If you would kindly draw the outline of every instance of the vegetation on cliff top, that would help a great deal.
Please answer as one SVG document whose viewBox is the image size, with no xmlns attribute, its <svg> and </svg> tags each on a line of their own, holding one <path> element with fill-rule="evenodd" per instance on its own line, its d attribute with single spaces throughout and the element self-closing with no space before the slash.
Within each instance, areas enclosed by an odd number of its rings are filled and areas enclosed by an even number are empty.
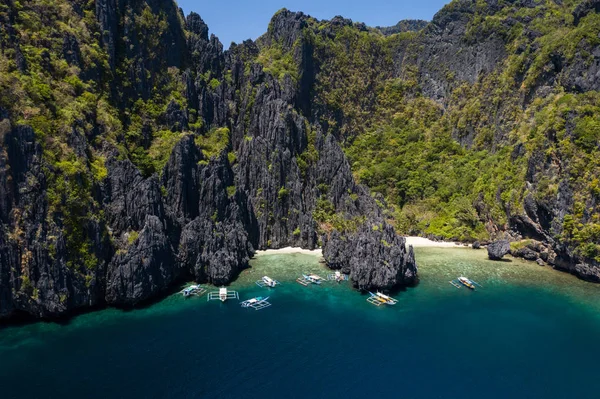
<svg viewBox="0 0 600 399">
<path fill-rule="evenodd" d="M 557 194 L 562 180 L 568 181 L 573 192 L 573 209 L 554 236 L 573 245 L 583 256 L 600 259 L 600 181 L 600 129 L 598 92 L 579 93 L 558 83 L 545 81 L 558 67 L 575 61 L 584 64 L 594 60 L 590 50 L 599 46 L 600 14 L 591 11 L 575 22 L 574 11 L 581 1 L 543 1 L 536 5 L 516 7 L 514 1 L 452 1 L 436 18 L 460 14 L 469 19 L 463 41 L 465 45 L 493 35 L 504 40 L 507 56 L 495 71 L 489 71 L 470 84 L 456 80 L 453 71 L 445 71 L 449 90 L 443 103 L 430 99 L 419 84 L 418 56 L 426 31 L 388 34 L 346 21 L 318 21 L 309 17 L 299 39 L 289 50 L 278 40 L 260 47 L 258 55 L 250 58 L 279 80 L 288 74 L 296 85 L 302 85 L 302 60 L 298 59 L 300 39 L 311 46 L 316 67 L 312 98 L 315 121 L 341 140 L 357 179 L 387 199 L 388 213 L 401 233 L 433 235 L 447 239 L 480 240 L 490 238 L 490 226 L 506 227 L 511 216 L 522 211 L 523 199 L 531 193 L 541 203 Z M 123 19 L 129 34 L 112 60 L 99 39 L 101 33 L 93 1 L 76 2 L 33 0 L 0 4 L 0 21 L 15 28 L 0 30 L 0 107 L 10 112 L 12 123 L 32 125 L 41 144 L 48 167 L 48 199 L 56 225 L 65 227 L 70 251 L 81 254 L 80 268 L 84 271 L 94 262 L 83 226 L 99 217 L 92 188 L 106 177 L 106 147 L 133 161 L 146 176 L 161 172 L 173 148 L 183 135 L 192 133 L 207 158 L 229 149 L 229 129 L 203 126 L 202 116 L 189 109 L 182 71 L 167 62 L 167 36 L 184 29 L 183 25 L 169 26 L 169 14 L 153 12 L 145 2 L 127 7 Z M 323 198 L 314 215 L 321 224 L 347 229 L 346 221 L 336 218 Z M 303 174 L 318 159 L 313 141 L 297 160 Z M 207 73 L 206 90 L 217 91 L 233 79 L 230 75 L 218 77 Z M 540 153 L 545 166 L 532 170 L 526 159 Z M 171 109 L 181 116 L 174 122 L 166 117 Z M 117 91 L 111 83 L 115 79 L 124 84 Z M 550 92 L 536 91 L 543 85 L 552 86 Z M 235 162 L 235 153 L 229 153 L 230 162 Z M 403 63 L 395 59 L 401 52 Z"/>
<path fill-rule="evenodd" d="M 419 66 L 417 59 L 425 33 L 406 32 L 387 36 L 346 21 L 322 22 L 309 18 L 303 37 L 313 46 L 317 67 L 313 108 L 319 110 L 320 122 L 342 140 L 357 179 L 385 196 L 399 232 L 410 234 L 431 234 L 445 239 L 464 240 L 484 240 L 491 238 L 492 226 L 508 227 L 509 217 L 522 212 L 524 197 L 531 194 L 541 203 L 556 195 L 561 179 L 567 179 L 573 189 L 574 204 L 573 213 L 565 218 L 564 228 L 554 230 L 555 237 L 572 243 L 581 255 L 600 260 L 599 211 L 598 207 L 600 143 L 598 92 L 574 93 L 557 84 L 546 95 L 535 91 L 554 70 L 557 58 L 563 66 L 578 57 L 591 62 L 590 50 L 599 44 L 600 14 L 590 12 L 575 24 L 573 14 L 578 1 L 544 2 L 532 6 L 515 7 L 514 2 L 500 1 L 493 5 L 484 2 L 454 1 L 435 17 L 440 20 L 455 13 L 464 13 L 469 20 L 463 41 L 467 44 L 492 35 L 501 37 L 505 44 L 507 56 L 495 71 L 489 71 L 472 84 L 456 81 L 452 72 L 446 74 L 450 90 L 443 104 L 426 97 L 418 83 Z M 541 167 L 530 176 L 534 186 L 528 186 L 526 175 L 531 168 L 526 159 L 539 152 L 550 167 Z M 326 206 L 319 206 L 317 220 L 329 220 Z M 394 57 L 401 50 L 405 59 L 399 71 Z M 261 57 L 270 54 L 277 48 L 262 48 Z"/>
</svg>

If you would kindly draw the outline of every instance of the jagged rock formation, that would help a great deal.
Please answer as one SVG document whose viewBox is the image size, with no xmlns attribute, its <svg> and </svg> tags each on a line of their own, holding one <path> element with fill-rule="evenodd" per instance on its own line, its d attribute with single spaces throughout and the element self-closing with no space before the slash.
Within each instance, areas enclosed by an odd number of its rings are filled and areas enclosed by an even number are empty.
<svg viewBox="0 0 600 399">
<path fill-rule="evenodd" d="M 387 27 L 375 27 L 382 33 L 387 36 L 399 33 L 405 32 L 409 32 L 418 31 L 424 28 L 428 23 L 428 21 L 420 20 L 400 20 L 396 25 Z"/>
<path fill-rule="evenodd" d="M 324 237 L 324 256 L 329 266 L 334 269 L 340 269 L 349 276 L 354 286 L 361 289 L 390 289 L 411 281 L 416 281 L 417 273 L 415 258 L 412 246 L 406 247 L 404 238 L 398 236 L 392 227 L 384 223 L 382 226 L 366 226 L 354 234 L 344 237 L 337 232 L 333 232 L 330 237 Z"/>
<path fill-rule="evenodd" d="M 391 28 L 374 28 L 339 17 L 325 22 L 283 9 L 274 16 L 264 37 L 232 46 L 227 52 L 197 13 L 185 17 L 172 1 L 99 0 L 87 3 L 58 0 L 54 2 L 9 2 L 0 12 L 0 319 L 20 313 L 47 318 L 98 305 L 131 306 L 160 294 L 184 278 L 225 285 L 243 269 L 256 249 L 298 246 L 313 248 L 322 245 L 329 266 L 349 273 L 356 288 L 385 289 L 412 284 L 418 279 L 414 255 L 390 225 L 391 218 L 402 231 L 460 240 L 529 239 L 514 254 L 574 273 L 587 280 L 600 281 L 599 170 L 600 131 L 597 126 L 600 53 L 598 40 L 599 10 L 596 1 L 564 2 L 454 0 L 427 23 L 406 20 Z"/>
<path fill-rule="evenodd" d="M 393 45 L 393 77 L 379 84 L 384 92 L 399 87 L 401 101 L 391 95 L 379 95 L 379 110 L 385 101 L 403 102 L 402 106 L 390 106 L 387 114 L 371 118 L 348 151 L 356 175 L 364 177 L 364 182 L 403 208 L 400 219 L 405 223 L 404 231 L 452 240 L 488 242 L 504 238 L 522 242 L 529 250 L 515 251 L 534 259 L 530 250 L 539 254 L 535 260 L 591 281 L 598 281 L 600 274 L 600 213 L 597 184 L 600 133 L 593 122 L 598 116 L 600 49 L 598 39 L 600 12 L 596 1 L 582 1 L 573 3 L 520 0 L 484 2 L 457 0 L 444 7 L 420 33 L 389 39 L 384 43 Z M 548 12 L 563 16 L 564 23 L 547 18 Z M 525 243 L 539 241 L 544 248 L 532 249 Z M 350 107 L 344 107 L 345 112 L 356 112 Z M 387 66 L 380 75 L 390 73 Z M 469 178 L 469 170 L 478 172 Z"/>
<path fill-rule="evenodd" d="M 355 286 L 387 289 L 417 281 L 415 255 L 383 220 L 380 208 L 367 189 L 357 184 L 338 141 L 311 116 L 309 97 L 314 73 L 310 66 L 311 50 L 309 43 L 297 46 L 303 39 L 306 15 L 284 12 L 277 16 L 261 44 L 246 42 L 225 52 L 199 16 L 193 13 L 184 20 L 172 3 L 98 0 L 92 10 L 99 24 L 99 43 L 89 35 L 62 35 L 59 58 L 78 68 L 70 79 L 81 88 L 62 95 L 76 105 L 82 88 L 93 93 L 92 84 L 106 87 L 107 97 L 97 97 L 86 112 L 65 121 L 65 135 L 56 137 L 68 151 L 53 158 L 42 152 L 54 144 L 46 139 L 52 132 L 38 132 L 26 125 L 11 125 L 22 111 L 17 105 L 1 108 L 0 197 L 0 319 L 22 313 L 37 317 L 55 317 L 77 309 L 102 305 L 131 306 L 155 297 L 183 279 L 227 285 L 246 266 L 255 249 L 276 248 L 290 245 L 314 248 L 322 244 L 326 253 L 340 253 L 332 266 L 350 268 Z M 289 50 L 294 48 L 301 74 L 276 76 L 255 59 L 266 43 L 280 43 Z M 90 44 L 102 45 L 106 64 L 90 60 Z M 345 228 L 329 230 L 319 243 L 322 226 L 333 217 Z M 31 68 L 20 52 L 14 53 L 18 72 Z M 361 243 L 352 254 L 342 247 L 347 239 Z M 41 73 L 53 77 L 54 62 L 51 57 Z M 3 37 L 5 45 L 15 46 L 17 37 Z M 61 16 L 62 9 L 50 8 L 46 13 Z M 357 262 L 368 252 L 370 263 Z M 316 220 L 312 213 L 319 212 L 326 220 Z M 382 225 L 382 232 L 371 231 L 373 225 Z M 69 18 L 82 18 L 76 9 Z M 60 28 L 48 20 L 50 30 Z"/>
<path fill-rule="evenodd" d="M 507 240 L 501 240 L 490 243 L 487 247 L 488 255 L 489 259 L 494 260 L 501 260 L 504 256 L 510 252 L 510 242 Z"/>
</svg>

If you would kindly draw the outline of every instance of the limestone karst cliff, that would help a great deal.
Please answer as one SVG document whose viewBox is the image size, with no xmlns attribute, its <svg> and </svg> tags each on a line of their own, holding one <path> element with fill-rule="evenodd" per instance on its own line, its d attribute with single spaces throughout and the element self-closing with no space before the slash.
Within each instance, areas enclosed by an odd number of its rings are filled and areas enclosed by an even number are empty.
<svg viewBox="0 0 600 399">
<path fill-rule="evenodd" d="M 599 154 L 600 16 L 596 1 L 454 0 L 430 21 L 402 21 L 392 28 L 374 28 L 339 17 L 323 22 L 299 12 L 279 10 L 260 39 L 232 45 L 227 51 L 196 12 L 185 17 L 172 1 L 140 0 L 16 0 L 0 6 L 0 319 L 22 314 L 49 318 L 98 305 L 130 306 L 155 297 L 186 278 L 223 285 L 233 280 L 256 250 L 292 245 L 313 248 L 322 245 L 328 266 L 348 272 L 355 287 L 388 289 L 417 282 L 415 255 L 397 233 L 426 235 L 465 241 L 518 240 L 513 252 L 597 282 L 600 278 Z"/>
</svg>

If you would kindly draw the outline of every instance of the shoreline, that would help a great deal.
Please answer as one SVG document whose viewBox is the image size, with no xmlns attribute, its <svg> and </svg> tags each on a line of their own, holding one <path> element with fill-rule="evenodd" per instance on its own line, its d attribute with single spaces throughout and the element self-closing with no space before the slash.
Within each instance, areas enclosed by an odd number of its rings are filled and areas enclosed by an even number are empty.
<svg viewBox="0 0 600 399">
<path fill-rule="evenodd" d="M 415 248 L 429 247 L 446 248 L 466 248 L 467 246 L 453 242 L 443 241 L 434 241 L 427 238 L 415 236 L 405 236 L 406 245 L 411 245 Z M 467 247 L 471 247 L 470 243 Z"/>
<path fill-rule="evenodd" d="M 42 322 L 58 323 L 63 322 L 67 323 L 78 316 L 108 309 L 131 310 L 147 308 L 166 299 L 179 291 L 181 287 L 180 282 L 175 282 L 170 286 L 152 297 L 132 306 L 126 306 L 99 304 L 92 306 L 72 309 L 62 314 L 43 317 L 38 317 L 27 314 L 14 314 L 10 316 L 0 318 L 0 331 L 4 328 L 14 326 L 27 325 Z M 301 254 L 312 255 L 322 259 L 323 257 L 322 249 L 318 248 L 313 250 L 296 247 L 286 247 L 278 249 L 257 250 L 254 257 L 269 255 Z M 406 245 L 412 245 L 416 248 L 426 247 L 451 248 L 449 247 L 464 248 L 452 242 L 435 241 L 420 237 L 406 237 Z M 238 281 L 238 275 L 232 282 Z"/>
<path fill-rule="evenodd" d="M 406 246 L 411 245 L 415 248 L 435 247 L 438 248 L 465 248 L 466 246 L 458 244 L 454 242 L 442 241 L 434 241 L 423 237 L 413 236 L 405 236 Z M 300 247 L 293 247 L 289 246 L 283 248 L 275 249 L 257 250 L 254 256 L 273 255 L 280 254 L 295 254 L 295 253 L 311 255 L 322 257 L 323 256 L 322 249 L 318 248 L 313 250 L 308 249 L 304 249 Z"/>
<path fill-rule="evenodd" d="M 312 250 L 308 249 L 304 249 L 299 247 L 285 247 L 283 248 L 277 249 L 257 250 L 254 256 L 272 255 L 279 254 L 292 254 L 296 253 L 312 255 L 321 257 L 323 256 L 321 248 L 316 249 Z"/>
</svg>

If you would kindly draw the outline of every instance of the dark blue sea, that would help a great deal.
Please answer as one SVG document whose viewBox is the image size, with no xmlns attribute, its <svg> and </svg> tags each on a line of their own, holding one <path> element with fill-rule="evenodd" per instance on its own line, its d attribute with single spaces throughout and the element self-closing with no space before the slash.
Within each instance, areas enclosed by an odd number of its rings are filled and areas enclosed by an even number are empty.
<svg viewBox="0 0 600 399">
<path fill-rule="evenodd" d="M 346 283 L 304 287 L 293 281 L 304 270 L 328 274 L 315 255 L 260 255 L 233 286 L 243 299 L 258 295 L 270 295 L 272 307 L 259 311 L 241 308 L 236 300 L 225 303 L 207 302 L 205 297 L 185 299 L 176 294 L 148 307 L 133 311 L 103 310 L 76 317 L 66 324 L 44 323 L 0 328 L 0 399 L 17 398 L 359 398 L 367 397 L 417 399 L 449 398 L 600 399 L 600 287 L 550 269 L 514 259 L 498 263 L 487 261 L 484 253 L 475 250 L 422 248 L 417 250 L 421 281 L 419 286 L 393 294 L 400 302 L 393 307 L 377 308 Z M 452 287 L 448 281 L 464 273 L 484 286 L 474 292 Z M 260 289 L 253 282 L 265 273 L 284 283 L 274 290 Z"/>
</svg>

